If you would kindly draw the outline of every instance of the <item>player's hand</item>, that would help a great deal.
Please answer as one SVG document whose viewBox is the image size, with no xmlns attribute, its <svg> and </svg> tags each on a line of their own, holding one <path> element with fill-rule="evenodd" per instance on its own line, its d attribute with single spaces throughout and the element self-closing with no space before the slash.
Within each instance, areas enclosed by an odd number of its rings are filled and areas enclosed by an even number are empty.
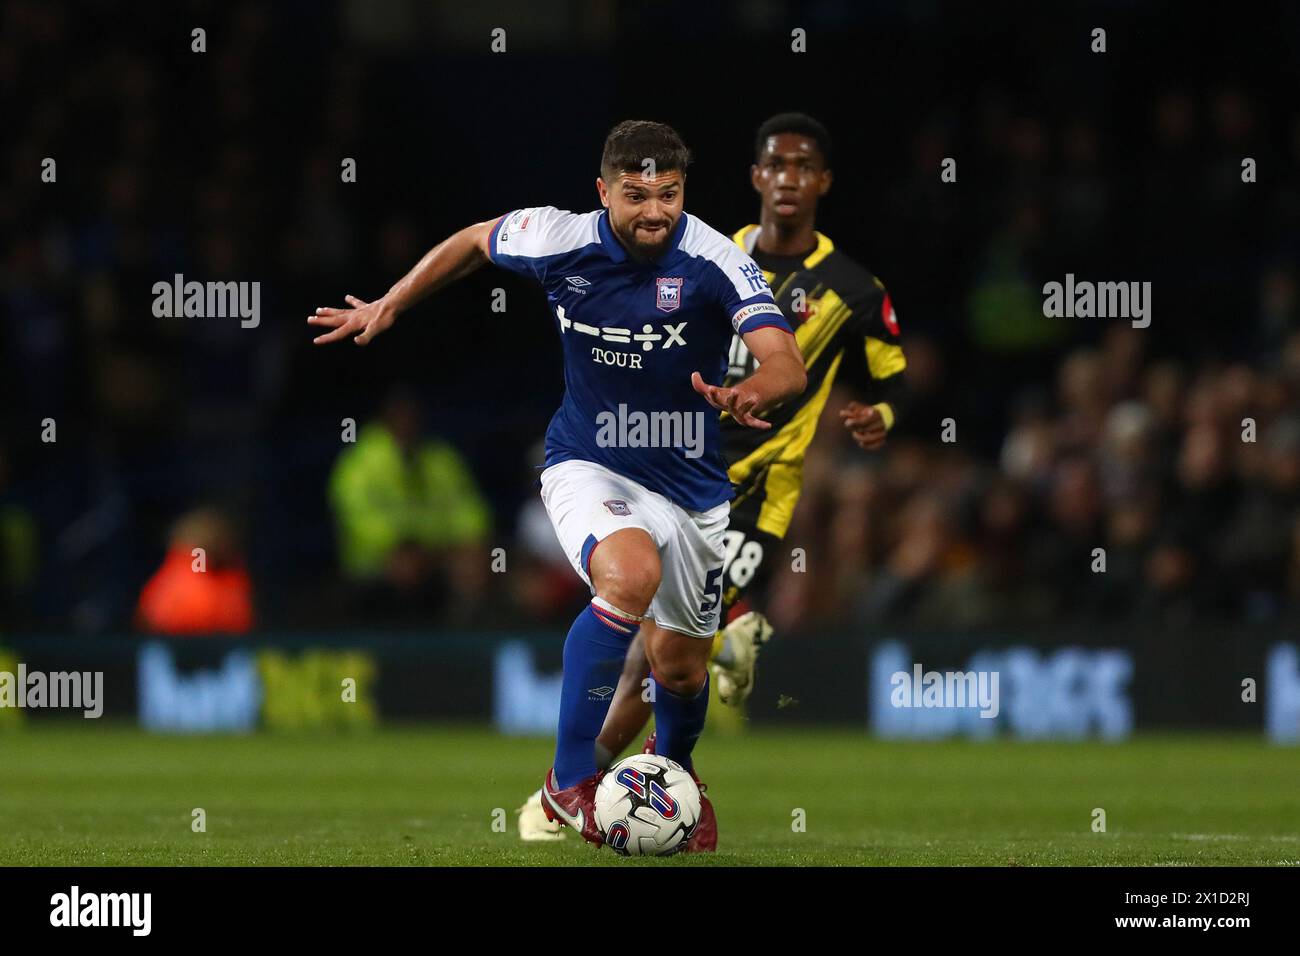
<svg viewBox="0 0 1300 956">
<path fill-rule="evenodd" d="M 873 406 L 852 401 L 839 411 L 839 416 L 860 448 L 870 451 L 877 450 L 885 443 L 888 433 L 884 419 L 879 410 Z"/>
<path fill-rule="evenodd" d="M 727 388 L 706 384 L 698 371 L 691 374 L 692 387 L 707 400 L 713 408 L 729 413 L 739 424 L 766 431 L 772 427 L 771 423 L 755 416 L 753 412 L 760 404 L 761 397 L 755 389 L 746 386 L 744 382 L 735 387 Z"/>
<path fill-rule="evenodd" d="M 352 307 L 344 309 L 325 307 L 317 308 L 314 315 L 307 317 L 308 324 L 323 326 L 334 330 L 313 338 L 314 345 L 327 344 L 352 336 L 356 345 L 366 345 L 377 335 L 392 326 L 396 318 L 396 313 L 384 298 L 368 303 L 350 294 L 344 298 Z"/>
</svg>

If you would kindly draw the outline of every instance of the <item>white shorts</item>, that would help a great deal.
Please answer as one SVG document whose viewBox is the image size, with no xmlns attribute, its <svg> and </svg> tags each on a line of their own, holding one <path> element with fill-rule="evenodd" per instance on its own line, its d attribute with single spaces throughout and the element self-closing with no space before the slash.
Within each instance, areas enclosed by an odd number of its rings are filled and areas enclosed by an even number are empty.
<svg viewBox="0 0 1300 956">
<path fill-rule="evenodd" d="M 570 460 L 546 468 L 541 475 L 542 499 L 562 547 L 576 571 L 591 588 L 589 565 L 592 550 L 605 537 L 623 528 L 639 528 L 649 533 L 658 548 L 661 561 L 661 580 L 646 616 L 653 619 L 658 626 L 694 637 L 712 638 L 718 627 L 721 608 L 721 578 L 730 505 L 726 501 L 705 512 L 689 511 L 638 483 L 594 462 Z"/>
</svg>

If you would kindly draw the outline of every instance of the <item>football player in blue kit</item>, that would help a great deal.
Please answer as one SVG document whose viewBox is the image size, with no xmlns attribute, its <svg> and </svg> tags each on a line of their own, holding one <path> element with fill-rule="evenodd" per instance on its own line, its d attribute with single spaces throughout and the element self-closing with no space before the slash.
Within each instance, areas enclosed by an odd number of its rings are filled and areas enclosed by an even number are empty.
<svg viewBox="0 0 1300 956">
<path fill-rule="evenodd" d="M 566 636 L 555 760 L 542 786 L 543 811 L 598 845 L 604 840 L 593 815 L 596 785 L 612 758 L 597 742 L 629 645 L 639 629 L 650 665 L 657 752 L 693 771 L 692 754 L 708 709 L 709 654 L 719 625 L 724 547 L 732 488 L 721 452 L 719 410 L 749 428 L 771 428 L 758 414 L 804 390 L 807 372 L 790 327 L 773 298 L 761 268 L 733 241 L 682 210 L 689 151 L 672 128 L 652 121 L 626 121 L 613 128 L 606 140 L 596 185 L 602 209 L 577 214 L 548 207 L 526 208 L 465 228 L 435 247 L 381 298 L 369 303 L 348 295 L 349 308 L 320 308 L 307 322 L 330 329 L 315 338 L 317 345 L 350 338 L 364 346 L 422 298 L 487 262 L 534 278 L 545 289 L 564 351 L 565 395 L 547 430 L 541 494 L 553 526 L 573 566 L 594 593 Z M 755 372 L 730 387 L 720 387 L 734 333 L 755 357 Z M 716 847 L 716 822 L 707 798 L 689 850 Z"/>
</svg>

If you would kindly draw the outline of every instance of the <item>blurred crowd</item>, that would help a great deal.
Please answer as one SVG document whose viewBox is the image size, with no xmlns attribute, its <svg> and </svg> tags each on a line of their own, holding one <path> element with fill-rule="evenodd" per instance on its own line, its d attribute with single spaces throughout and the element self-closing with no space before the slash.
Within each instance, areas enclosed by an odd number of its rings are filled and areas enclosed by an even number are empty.
<svg viewBox="0 0 1300 956">
<path fill-rule="evenodd" d="M 257 627 L 528 627 L 566 624 L 584 594 L 548 529 L 535 489 L 538 440 L 559 397 L 558 352 L 541 297 L 510 279 L 475 277 L 401 331 L 400 345 L 313 350 L 302 318 L 311 307 L 380 291 L 452 228 L 527 200 L 493 171 L 517 169 L 517 157 L 479 135 L 483 117 L 442 93 L 465 64 L 357 42 L 347 31 L 358 5 L 189 5 L 185 22 L 142 15 L 115 32 L 113 5 L 0 1 L 0 107 L 10 121 L 0 163 L 0 627 L 86 632 L 246 630 Z M 988 77 L 946 105 L 900 81 L 865 133 L 856 107 L 786 102 L 778 70 L 751 80 L 752 112 L 700 122 L 668 114 L 702 157 L 700 204 L 719 228 L 750 222 L 757 211 L 744 174 L 752 128 L 778 106 L 818 112 L 844 147 L 821 228 L 885 280 L 897 305 L 916 405 L 881 454 L 862 454 L 838 433 L 835 395 L 808 460 L 805 493 L 787 543 L 806 550 L 807 573 L 782 569 L 764 600 L 781 626 L 898 622 L 940 627 L 1090 621 L 1277 620 L 1300 602 L 1300 297 L 1300 108 L 1205 61 L 1203 73 L 1132 96 L 1119 84 L 1091 90 L 1041 63 L 1042 91 Z M 262 281 L 263 320 L 255 331 L 228 320 L 158 318 L 150 310 L 153 283 L 174 276 Z M 1139 330 L 1118 319 L 1045 319 L 1041 287 L 1072 272 L 1084 279 L 1153 282 L 1153 325 Z M 944 39 L 964 27 L 952 17 L 932 20 L 915 70 L 980 67 L 988 57 Z M 540 142 L 529 161 L 558 183 L 577 149 L 597 149 L 603 127 L 578 144 Z M 499 129 L 529 128 L 531 104 L 483 89 Z M 509 89 L 542 75 L 527 53 L 489 63 Z M 615 72 L 596 95 L 617 120 L 636 87 Z M 488 317 L 484 291 L 500 283 L 513 298 L 507 336 Z M 591 202 L 587 174 L 566 177 L 556 204 Z M 192 53 L 188 21 L 208 23 L 208 53 Z M 340 185 L 339 157 L 358 158 L 358 183 Z M 957 185 L 938 179 L 945 156 L 959 156 Z M 1051 18 L 1025 21 L 1025 32 L 1051 37 Z M 1242 182 L 1243 156 L 1256 159 L 1258 182 Z M 1116 57 L 1113 70 L 1141 71 L 1142 63 Z M 40 180 L 45 158 L 55 159 L 56 181 Z"/>
<path fill-rule="evenodd" d="M 829 413 L 808 460 L 804 497 L 788 542 L 806 549 L 807 573 L 796 573 L 787 559 L 768 599 L 770 614 L 784 627 L 845 622 L 967 628 L 1132 622 L 1175 629 L 1203 621 L 1265 622 L 1300 618 L 1300 332 L 1293 333 L 1276 361 L 1264 367 L 1219 360 L 1146 360 L 1143 331 L 1113 325 L 1099 346 L 1074 349 L 1058 364 L 1052 389 L 1026 391 L 1018 397 L 996 456 L 976 456 L 963 446 L 961 411 L 953 412 L 955 439 L 951 444 L 910 434 L 895 437 L 887 453 L 869 458 L 844 439 Z M 910 347 L 928 373 L 938 362 L 927 342 Z M 913 375 L 914 387 L 931 387 L 924 374 Z"/>
</svg>

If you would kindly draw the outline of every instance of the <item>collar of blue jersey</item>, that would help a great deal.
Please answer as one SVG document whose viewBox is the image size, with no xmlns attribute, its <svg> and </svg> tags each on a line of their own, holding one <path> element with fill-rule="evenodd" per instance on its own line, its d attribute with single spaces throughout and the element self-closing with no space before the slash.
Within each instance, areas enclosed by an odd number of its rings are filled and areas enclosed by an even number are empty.
<svg viewBox="0 0 1300 956">
<path fill-rule="evenodd" d="M 598 222 L 598 232 L 602 245 L 613 262 L 620 263 L 626 260 L 629 256 L 628 251 L 614 233 L 609 223 L 609 216 L 608 209 L 603 209 Z M 671 252 L 676 251 L 686 228 L 687 213 L 682 212 L 674 228 L 668 252 L 654 264 L 666 257 Z"/>
</svg>

